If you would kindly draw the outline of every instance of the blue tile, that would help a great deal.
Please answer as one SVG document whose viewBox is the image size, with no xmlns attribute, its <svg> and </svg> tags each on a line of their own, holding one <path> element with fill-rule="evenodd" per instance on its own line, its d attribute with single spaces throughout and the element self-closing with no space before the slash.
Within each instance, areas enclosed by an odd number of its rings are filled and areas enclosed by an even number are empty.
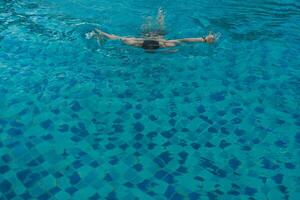
<svg viewBox="0 0 300 200">
<path fill-rule="evenodd" d="M 282 185 L 278 185 L 278 190 L 279 188 L 280 192 L 284 194 L 286 198 L 287 197 L 288 199 L 288 192 L 289 194 L 288 189 L 286 186 Z"/>
<path fill-rule="evenodd" d="M 144 135 L 139 133 L 137 134 L 136 134 L 134 138 L 135 138 L 135 140 L 139 141 L 140 139 L 141 141 L 144 136 Z"/>
<path fill-rule="evenodd" d="M 138 120 L 142 118 L 142 114 L 140 113 L 135 113 L 133 114 L 134 118 Z"/>
<path fill-rule="evenodd" d="M 191 145 L 193 149 L 197 150 L 202 146 L 198 143 L 192 143 Z"/>
<path fill-rule="evenodd" d="M 222 116 L 226 115 L 226 111 L 221 110 L 216 113 L 220 116 Z"/>
<path fill-rule="evenodd" d="M 233 158 L 229 160 L 229 166 L 234 170 L 238 169 L 241 164 L 241 161 L 236 158 Z"/>
<path fill-rule="evenodd" d="M 54 137 L 50 134 L 48 134 L 41 137 L 45 140 L 52 140 L 53 138 Z"/>
<path fill-rule="evenodd" d="M 59 178 L 63 176 L 63 174 L 59 172 L 56 172 L 52 175 L 56 178 Z"/>
<path fill-rule="evenodd" d="M 207 192 L 207 196 L 209 200 L 217 200 L 218 199 L 217 195 L 211 192 Z"/>
<path fill-rule="evenodd" d="M 9 128 L 7 132 L 10 136 L 14 137 L 18 136 L 23 135 L 23 131 L 17 128 L 10 128 L 10 130 Z"/>
<path fill-rule="evenodd" d="M 145 192 L 148 191 L 148 187 L 150 186 L 150 181 L 149 180 L 145 180 L 143 181 L 138 184 L 137 185 L 139 189 Z"/>
<path fill-rule="evenodd" d="M 142 144 L 137 142 L 133 144 L 133 147 L 138 150 L 139 149 L 142 147 Z"/>
<path fill-rule="evenodd" d="M 169 131 L 163 131 L 161 134 L 162 136 L 168 139 L 172 137 L 173 135 L 173 133 Z"/>
<path fill-rule="evenodd" d="M 199 194 L 195 192 L 192 192 L 188 194 L 188 196 L 189 200 L 199 200 L 200 199 L 200 195 Z"/>
<path fill-rule="evenodd" d="M 246 187 L 244 191 L 245 194 L 249 196 L 251 196 L 255 194 L 256 192 L 257 194 L 257 189 L 252 187 Z"/>
<path fill-rule="evenodd" d="M 72 164 L 75 169 L 77 169 L 83 166 L 83 165 L 80 160 L 75 160 Z"/>
<path fill-rule="evenodd" d="M 187 152 L 183 151 L 178 154 L 181 159 L 180 161 L 179 159 L 179 163 L 181 164 L 184 164 L 185 163 L 187 159 L 189 154 Z"/>
<path fill-rule="evenodd" d="M 155 148 L 156 145 L 157 147 L 157 145 L 153 143 L 149 143 L 147 147 L 150 151 L 151 150 Z"/>
<path fill-rule="evenodd" d="M 25 200 L 30 200 L 34 198 L 28 193 L 30 192 L 25 191 L 27 192 L 25 192 L 19 196 L 23 197 L 21 198 Z"/>
<path fill-rule="evenodd" d="M 1 159 L 2 157 L 2 159 L 5 163 L 9 163 L 11 161 L 11 157 L 7 154 L 3 154 L 5 155 L 2 155 Z"/>
<path fill-rule="evenodd" d="M 155 176 L 156 178 L 161 179 L 167 175 L 168 174 L 165 170 L 161 170 L 157 172 L 156 171 Z"/>
<path fill-rule="evenodd" d="M 132 167 L 137 171 L 142 171 L 143 169 L 143 165 L 141 164 L 137 164 Z"/>
<path fill-rule="evenodd" d="M 171 174 L 167 174 L 163 179 L 166 183 L 171 184 L 175 183 L 175 180 L 173 175 Z"/>
<path fill-rule="evenodd" d="M 231 145 L 232 144 L 224 140 L 221 140 L 220 144 L 219 145 L 220 148 L 223 149 Z"/>
<path fill-rule="evenodd" d="M 207 142 L 205 143 L 205 147 L 210 148 L 212 148 L 216 146 L 212 144 L 213 143 Z"/>
<path fill-rule="evenodd" d="M 265 157 L 263 157 L 262 160 L 263 161 L 261 161 L 263 166 L 262 167 L 266 169 L 274 170 L 280 167 L 278 165 L 274 163 L 270 160 Z"/>
<path fill-rule="evenodd" d="M 124 132 L 124 128 L 123 125 L 119 124 L 115 124 L 113 125 L 114 131 L 114 132 L 119 133 L 120 133 Z"/>
<path fill-rule="evenodd" d="M 90 163 L 90 167 L 91 166 L 95 168 L 99 166 L 99 163 L 96 161 L 94 161 Z"/>
<path fill-rule="evenodd" d="M 169 200 L 175 192 L 175 188 L 171 185 L 168 185 L 167 189 L 166 189 L 164 194 L 166 198 L 167 197 Z"/>
<path fill-rule="evenodd" d="M 51 195 L 47 193 L 45 193 L 41 195 L 37 198 L 40 200 L 47 200 L 51 198 Z"/>
<path fill-rule="evenodd" d="M 242 121 L 242 119 L 238 117 L 236 117 L 232 119 L 231 122 L 235 124 L 240 124 Z"/>
<path fill-rule="evenodd" d="M 226 96 L 226 92 L 225 91 L 221 91 L 221 92 L 212 93 L 210 96 L 210 99 L 216 101 L 216 102 L 223 101 L 224 101 Z"/>
<path fill-rule="evenodd" d="M 176 192 L 177 193 L 174 193 L 171 199 L 172 200 L 184 200 L 184 196 Z"/>
<path fill-rule="evenodd" d="M 58 130 L 61 132 L 65 132 L 69 131 L 69 125 L 67 124 L 63 124 L 59 126 Z"/>
<path fill-rule="evenodd" d="M 188 171 L 188 169 L 186 167 L 182 166 L 179 167 L 179 169 L 178 167 L 176 171 L 182 174 L 189 172 Z"/>
<path fill-rule="evenodd" d="M 32 187 L 35 183 L 36 183 L 42 178 L 40 174 L 38 173 L 31 173 L 31 175 L 30 173 L 25 181 L 23 181 L 23 184 L 28 188 Z"/>
<path fill-rule="evenodd" d="M 0 183 L 0 191 L 2 194 L 5 193 L 9 192 L 12 188 L 12 184 L 7 180 L 2 180 Z"/>
<path fill-rule="evenodd" d="M 235 108 L 233 109 L 232 110 L 232 114 L 236 115 L 241 113 L 243 109 L 241 108 Z"/>
<path fill-rule="evenodd" d="M 204 106 L 203 105 L 199 105 L 197 108 L 197 112 L 200 113 L 204 113 L 206 110 Z"/>
<path fill-rule="evenodd" d="M 3 119 L 0 119 L 0 124 L 1 126 L 5 126 L 7 123 L 7 121 Z"/>
<path fill-rule="evenodd" d="M 60 188 L 57 186 L 52 188 L 48 191 L 53 195 L 54 195 L 62 190 L 60 189 L 62 188 Z"/>
<path fill-rule="evenodd" d="M 224 135 L 229 135 L 230 133 L 227 128 L 223 127 L 221 129 L 221 133 L 226 134 Z"/>
<path fill-rule="evenodd" d="M 264 112 L 264 108 L 262 107 L 256 107 L 255 110 L 255 112 L 260 113 L 260 114 Z"/>
<path fill-rule="evenodd" d="M 276 182 L 274 183 L 281 184 L 282 183 L 284 176 L 283 174 L 277 174 L 271 178 Z"/>
<path fill-rule="evenodd" d="M 229 190 L 227 193 L 227 194 L 235 196 L 239 196 L 240 194 L 240 192 L 235 190 Z"/>
<path fill-rule="evenodd" d="M 285 163 L 285 167 L 289 169 L 295 169 L 296 166 L 292 163 L 288 162 L 289 163 Z"/>
<path fill-rule="evenodd" d="M 288 143 L 282 140 L 278 140 L 274 142 L 275 145 L 281 148 L 287 148 L 288 147 Z"/>
<path fill-rule="evenodd" d="M 7 165 L 3 165 L 1 166 L 0 167 L 0 174 L 4 174 L 10 170 L 10 167 Z"/>
<path fill-rule="evenodd" d="M 15 198 L 13 197 L 17 197 L 16 196 L 15 192 L 11 191 L 7 192 L 5 195 L 6 199 L 10 199 L 8 200 L 13 199 Z"/>
<path fill-rule="evenodd" d="M 81 178 L 77 172 L 73 172 L 71 176 L 69 176 L 70 183 L 73 185 L 74 185 L 80 182 L 81 180 Z"/>
<path fill-rule="evenodd" d="M 173 118 L 177 116 L 177 113 L 176 112 L 172 112 L 168 115 L 172 118 Z"/>
<path fill-rule="evenodd" d="M 239 129 L 237 129 L 233 132 L 238 136 L 246 135 L 245 134 L 245 130 Z"/>
<path fill-rule="evenodd" d="M 90 196 L 88 200 L 98 200 L 102 199 L 100 195 L 97 193 L 93 194 L 95 195 Z"/>
<path fill-rule="evenodd" d="M 119 160 L 116 156 L 112 156 L 114 157 L 110 158 L 109 163 L 112 165 L 116 165 L 119 161 Z"/>
<path fill-rule="evenodd" d="M 208 130 L 209 133 L 218 133 L 218 129 L 217 129 L 213 127 L 209 127 Z"/>
<path fill-rule="evenodd" d="M 300 145 L 300 132 L 298 132 L 297 134 L 296 132 L 295 138 L 295 142 Z"/>
<path fill-rule="evenodd" d="M 134 124 L 134 129 L 138 132 L 142 132 L 144 129 L 144 125 L 142 123 L 138 122 Z"/>
<path fill-rule="evenodd" d="M 156 121 L 158 118 L 154 115 L 150 114 L 152 115 L 149 115 L 149 119 L 152 121 Z"/>
<path fill-rule="evenodd" d="M 65 191 L 71 195 L 79 190 L 75 187 L 72 186 L 67 188 L 66 189 Z"/>
<path fill-rule="evenodd" d="M 113 180 L 113 179 L 110 174 L 106 174 L 104 178 L 104 180 L 108 182 L 112 182 Z"/>
<path fill-rule="evenodd" d="M 129 188 L 133 188 L 134 186 L 134 184 L 130 182 L 127 182 L 123 184 L 125 186 Z"/>
<path fill-rule="evenodd" d="M 105 199 L 108 200 L 118 200 L 117 196 L 115 192 L 110 192 L 106 197 Z"/>
<path fill-rule="evenodd" d="M 71 110 L 75 112 L 77 112 L 81 110 L 82 108 L 79 102 L 77 101 L 73 101 L 71 104 Z"/>
<path fill-rule="evenodd" d="M 154 159 L 154 162 L 160 166 L 161 167 L 163 167 L 169 163 L 172 159 L 171 155 L 168 151 L 164 151 L 166 152 L 163 152 Z"/>
<path fill-rule="evenodd" d="M 16 121 L 14 120 L 10 122 L 10 124 L 12 127 L 16 127 L 21 128 L 19 127 L 24 127 L 24 124 Z"/>
<path fill-rule="evenodd" d="M 49 127 L 53 124 L 52 120 L 48 119 L 40 123 L 40 126 L 44 128 L 45 129 L 51 128 Z"/>
<path fill-rule="evenodd" d="M 17 177 L 21 182 L 25 182 L 24 181 L 26 178 L 31 172 L 29 169 L 27 169 L 17 172 Z"/>
</svg>

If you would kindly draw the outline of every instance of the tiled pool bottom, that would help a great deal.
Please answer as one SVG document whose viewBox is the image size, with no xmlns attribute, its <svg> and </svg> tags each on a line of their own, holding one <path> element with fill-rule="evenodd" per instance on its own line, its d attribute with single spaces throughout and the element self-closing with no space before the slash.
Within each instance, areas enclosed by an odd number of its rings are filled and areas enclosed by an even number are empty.
<svg viewBox="0 0 300 200">
<path fill-rule="evenodd" d="M 255 94 L 244 89 L 242 83 L 237 94 L 235 89 L 214 91 L 213 89 L 222 87 L 227 82 L 212 80 L 190 78 L 191 82 L 181 82 L 182 78 L 179 74 L 185 75 L 194 70 L 200 71 L 204 69 L 175 68 L 172 74 L 164 73 L 161 80 L 152 80 L 147 82 L 157 86 L 139 85 L 135 87 L 124 87 L 125 83 L 138 83 L 142 75 L 137 71 L 150 70 L 145 68 L 136 68 L 135 75 L 125 75 L 120 72 L 117 77 L 128 81 L 119 81 L 106 74 L 109 84 L 119 87 L 110 92 L 111 86 L 97 90 L 97 85 L 91 86 L 93 81 L 85 82 L 76 77 L 68 81 L 68 77 L 58 76 L 68 84 L 62 85 L 57 79 L 54 86 L 50 81 L 42 94 L 37 95 L 33 93 L 45 85 L 43 81 L 37 82 L 33 88 L 23 83 L 23 92 L 5 95 L 7 104 L 2 106 L 4 110 L 0 124 L 1 139 L 0 146 L 0 188 L 1 200 L 37 199 L 43 200 L 87 199 L 91 200 L 102 199 L 112 200 L 119 199 L 169 199 L 173 200 L 188 199 L 268 199 L 277 200 L 285 199 L 296 200 L 300 197 L 299 186 L 299 153 L 298 148 L 300 144 L 299 123 L 299 115 L 273 109 L 263 105 L 263 101 L 252 101 L 251 95 L 264 97 L 261 93 Z M 210 88 L 204 89 L 205 84 L 216 84 Z M 26 97 L 26 91 L 30 93 L 34 98 Z M 147 87 L 154 91 L 141 91 Z M 162 83 L 171 80 L 169 85 Z M 173 74 L 177 81 L 172 79 Z M 88 71 L 85 73 L 91 77 Z"/>
<path fill-rule="evenodd" d="M 250 1 L 220 1 L 215 8 L 209 0 L 204 7 L 202 1 L 150 1 L 159 5 L 152 6 L 143 1 L 124 1 L 124 6 L 118 1 L 92 1 L 96 9 L 85 0 L 61 1 L 50 0 L 55 6 L 50 6 L 43 1 L 0 1 L 0 41 L 0 200 L 170 200 L 300 200 L 300 118 L 299 111 L 300 93 L 298 31 L 298 7 L 296 1 L 286 3 L 269 1 L 267 5 L 247 5 Z M 147 54 L 137 49 L 123 46 L 119 43 L 108 42 L 102 48 L 94 41 L 84 39 L 84 35 L 100 23 L 107 32 L 136 35 L 134 28 L 140 26 L 140 18 L 162 3 L 166 4 L 167 17 L 170 34 L 168 38 L 186 37 L 206 33 L 207 29 L 195 29 L 195 25 L 207 25 L 214 31 L 220 31 L 223 35 L 216 45 L 209 46 L 205 44 L 181 46 L 175 54 Z M 81 1 L 87 8 L 77 7 Z M 193 7 L 185 6 L 194 3 Z M 224 7 L 225 2 L 230 4 Z"/>
</svg>

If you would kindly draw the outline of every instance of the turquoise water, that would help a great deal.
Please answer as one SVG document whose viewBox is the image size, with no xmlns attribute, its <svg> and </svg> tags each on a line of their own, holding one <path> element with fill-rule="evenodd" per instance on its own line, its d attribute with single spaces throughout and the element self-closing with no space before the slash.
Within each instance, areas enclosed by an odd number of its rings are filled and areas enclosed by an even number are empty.
<svg viewBox="0 0 300 200">
<path fill-rule="evenodd" d="M 296 200 L 300 199 L 300 70 L 299 66 L 300 40 L 300 2 L 295 0 L 242 1 L 172 0 L 149 1 L 141 0 L 114 1 L 92 0 L 0 0 L 0 200 L 68 200 L 95 200 L 99 199 L 114 200 L 155 199 L 188 200 L 281 200 L 285 199 Z M 108 41 L 102 47 L 94 40 L 87 40 L 84 35 L 97 27 L 114 34 L 138 36 L 145 17 L 154 16 L 160 6 L 166 11 L 167 38 L 195 37 L 204 35 L 211 31 L 222 33 L 218 43 L 210 45 L 205 44 L 181 45 L 176 53 L 144 53 L 141 49 L 125 46 L 116 41 Z"/>
</svg>

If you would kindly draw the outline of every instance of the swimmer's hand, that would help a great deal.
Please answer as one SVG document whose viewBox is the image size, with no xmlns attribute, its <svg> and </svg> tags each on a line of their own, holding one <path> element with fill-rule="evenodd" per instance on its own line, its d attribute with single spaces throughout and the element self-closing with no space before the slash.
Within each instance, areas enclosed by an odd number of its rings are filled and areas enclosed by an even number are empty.
<svg viewBox="0 0 300 200">
<path fill-rule="evenodd" d="M 209 35 L 205 37 L 205 42 L 208 43 L 212 43 L 216 40 L 215 39 L 214 35 L 209 34 Z"/>
<path fill-rule="evenodd" d="M 92 31 L 85 34 L 86 39 L 89 39 L 96 38 L 99 45 L 103 46 L 104 45 L 106 41 L 103 35 L 98 32 L 98 33 L 94 31 Z"/>
<path fill-rule="evenodd" d="M 212 43 L 216 41 L 220 36 L 220 34 L 214 34 L 210 32 L 208 35 L 208 36 L 205 37 L 205 42 L 208 43 Z"/>
</svg>

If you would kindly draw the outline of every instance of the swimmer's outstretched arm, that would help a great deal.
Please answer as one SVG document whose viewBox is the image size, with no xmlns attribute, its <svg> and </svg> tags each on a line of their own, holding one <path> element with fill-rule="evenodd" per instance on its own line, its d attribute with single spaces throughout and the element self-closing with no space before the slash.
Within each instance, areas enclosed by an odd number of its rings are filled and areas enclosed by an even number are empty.
<svg viewBox="0 0 300 200">
<path fill-rule="evenodd" d="M 109 39 L 114 40 L 120 40 L 126 44 L 129 45 L 139 47 L 143 46 L 142 45 L 144 40 L 143 38 L 127 37 L 120 36 L 112 34 L 109 34 L 102 31 L 98 29 L 95 29 L 95 30 L 98 35 L 102 35 Z"/>
<path fill-rule="evenodd" d="M 201 38 L 189 38 L 177 39 L 177 41 L 182 42 L 206 42 L 206 39 L 203 37 L 199 37 Z"/>
<path fill-rule="evenodd" d="M 102 35 L 109 39 L 114 40 L 119 40 L 123 38 L 123 37 L 111 34 L 106 33 L 98 29 L 95 29 L 96 33 L 100 35 Z"/>
<path fill-rule="evenodd" d="M 211 43 L 215 42 L 215 41 L 218 37 L 217 35 L 210 33 L 209 34 L 209 35 L 205 37 L 191 38 L 185 38 L 173 40 L 172 40 L 167 41 L 172 43 L 173 42 L 176 44 L 178 44 L 182 42 L 196 42 Z"/>
</svg>

